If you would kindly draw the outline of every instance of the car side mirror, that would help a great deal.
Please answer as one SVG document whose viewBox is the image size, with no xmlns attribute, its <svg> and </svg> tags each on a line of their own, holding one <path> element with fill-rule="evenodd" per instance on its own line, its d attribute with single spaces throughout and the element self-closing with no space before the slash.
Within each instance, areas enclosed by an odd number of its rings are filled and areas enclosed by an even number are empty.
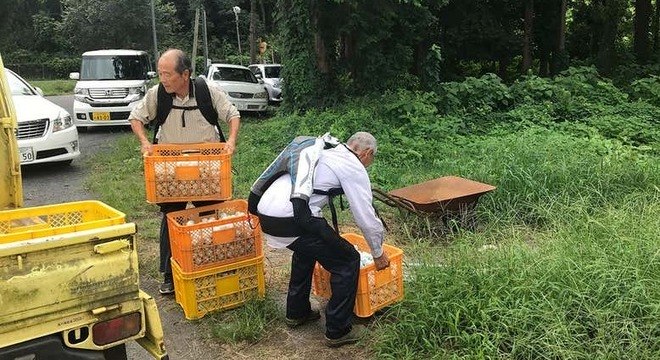
<svg viewBox="0 0 660 360">
<path fill-rule="evenodd" d="M 73 80 L 79 80 L 80 75 L 79 72 L 72 72 L 69 74 L 69 78 Z"/>
<path fill-rule="evenodd" d="M 147 74 L 148 79 L 154 79 L 156 76 L 156 72 L 154 71 L 148 71 Z"/>
<path fill-rule="evenodd" d="M 39 87 L 35 87 L 35 89 L 39 95 L 43 97 L 44 95 L 43 90 Z"/>
</svg>

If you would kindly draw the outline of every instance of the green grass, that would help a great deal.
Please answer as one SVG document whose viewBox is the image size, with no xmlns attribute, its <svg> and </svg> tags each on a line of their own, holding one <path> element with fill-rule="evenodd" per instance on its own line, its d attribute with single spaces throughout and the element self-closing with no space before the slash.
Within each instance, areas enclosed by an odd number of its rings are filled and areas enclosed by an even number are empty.
<svg viewBox="0 0 660 360">
<path fill-rule="evenodd" d="M 231 311 L 215 313 L 210 315 L 209 320 L 211 324 L 211 330 L 214 337 L 223 342 L 233 343 L 244 342 L 251 343 L 257 341 L 271 330 L 276 327 L 281 325 L 283 317 L 275 300 L 268 295 L 263 299 L 251 299 L 241 306 Z"/>
<path fill-rule="evenodd" d="M 29 83 L 36 87 L 40 87 L 45 96 L 64 95 L 72 95 L 76 82 L 75 80 L 28 80 Z"/>
<path fill-rule="evenodd" d="M 443 136 L 416 141 L 395 136 L 398 130 L 382 126 L 384 119 L 372 118 L 355 125 L 366 111 L 358 108 L 344 117 L 338 111 L 300 116 L 278 116 L 267 120 L 247 118 L 243 121 L 238 149 L 233 159 L 234 198 L 246 198 L 251 184 L 287 142 L 297 134 L 319 134 L 322 127 L 363 126 L 383 141 L 374 166 L 369 170 L 375 185 L 389 190 L 452 174 L 497 185 L 497 190 L 481 198 L 477 210 L 480 231 L 437 232 L 432 221 L 379 205 L 392 230 L 388 238 L 404 249 L 406 268 L 405 299 L 377 318 L 372 345 L 374 359 L 497 359 L 660 359 L 660 186 L 660 158 L 652 153 L 598 135 L 546 129 L 531 125 L 508 133 L 495 132 L 488 135 Z M 128 214 L 129 220 L 137 222 L 142 236 L 156 239 L 157 209 L 144 201 L 142 160 L 134 137 L 129 134 L 119 140 L 114 150 L 94 160 L 88 185 L 102 200 Z M 276 312 L 268 301 L 232 311 L 232 317 L 223 317 L 213 333 L 226 341 L 256 341 L 276 322 Z M 345 224 L 351 221 L 347 211 L 340 218 Z"/>
</svg>

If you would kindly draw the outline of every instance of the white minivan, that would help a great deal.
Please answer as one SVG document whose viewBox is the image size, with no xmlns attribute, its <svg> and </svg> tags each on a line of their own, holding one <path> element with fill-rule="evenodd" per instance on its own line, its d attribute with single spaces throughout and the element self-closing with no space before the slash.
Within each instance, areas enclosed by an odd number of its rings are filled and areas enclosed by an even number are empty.
<svg viewBox="0 0 660 360">
<path fill-rule="evenodd" d="M 143 97 L 156 74 L 152 69 L 151 63 L 148 55 L 145 51 L 131 50 L 97 50 L 83 53 L 80 72 L 71 73 L 70 78 L 78 81 L 74 90 L 73 118 L 77 127 L 82 130 L 92 126 L 130 125 L 128 120 L 131 111 Z"/>
</svg>

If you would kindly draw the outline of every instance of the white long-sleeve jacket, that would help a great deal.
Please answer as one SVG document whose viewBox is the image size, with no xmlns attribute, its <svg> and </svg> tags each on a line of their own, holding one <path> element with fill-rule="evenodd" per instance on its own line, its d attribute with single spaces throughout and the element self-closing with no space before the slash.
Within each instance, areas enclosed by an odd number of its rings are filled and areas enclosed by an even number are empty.
<svg viewBox="0 0 660 360">
<path fill-rule="evenodd" d="M 353 217 L 370 247 L 373 257 L 380 257 L 383 251 L 382 246 L 384 235 L 384 226 L 376 214 L 372 204 L 372 196 L 370 179 L 364 166 L 353 152 L 342 144 L 334 148 L 322 151 L 314 173 L 314 189 L 325 191 L 336 188 L 342 188 L 349 205 Z M 289 175 L 285 174 L 276 180 L 264 193 L 258 205 L 259 213 L 273 217 L 293 217 L 293 206 L 289 199 L 291 194 L 291 180 Z M 321 209 L 328 204 L 329 199 L 327 195 L 314 194 L 310 197 L 309 204 L 312 215 L 318 217 L 322 216 Z M 276 248 L 286 247 L 294 241 L 297 237 L 278 237 L 264 233 L 269 246 Z"/>
</svg>

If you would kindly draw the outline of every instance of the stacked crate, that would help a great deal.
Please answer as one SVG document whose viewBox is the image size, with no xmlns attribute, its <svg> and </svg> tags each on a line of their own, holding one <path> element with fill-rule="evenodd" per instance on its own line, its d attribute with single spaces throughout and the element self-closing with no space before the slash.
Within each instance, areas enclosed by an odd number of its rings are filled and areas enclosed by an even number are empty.
<svg viewBox="0 0 660 360">
<path fill-rule="evenodd" d="M 261 233 L 258 218 L 248 213 L 246 200 L 231 200 L 231 154 L 224 152 L 224 144 L 154 145 L 154 155 L 145 157 L 145 180 L 152 173 L 154 181 L 146 180 L 148 202 L 201 201 L 217 200 L 221 203 L 169 213 L 167 217 L 169 231 L 176 302 L 182 306 L 186 318 L 191 320 L 200 318 L 210 312 L 239 306 L 249 299 L 263 297 L 265 292 L 263 251 Z"/>
</svg>

